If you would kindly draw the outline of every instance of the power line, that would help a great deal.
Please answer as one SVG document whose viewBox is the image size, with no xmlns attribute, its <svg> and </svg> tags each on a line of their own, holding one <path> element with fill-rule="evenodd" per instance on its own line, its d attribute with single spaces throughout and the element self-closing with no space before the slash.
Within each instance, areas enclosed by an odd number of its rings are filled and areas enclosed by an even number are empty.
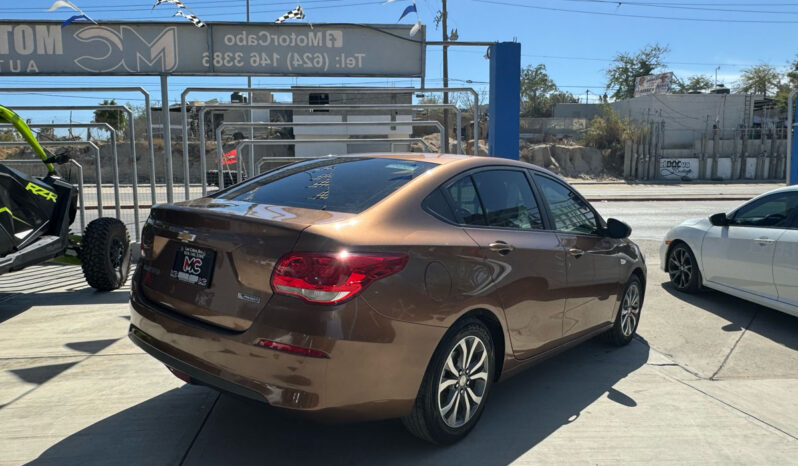
<svg viewBox="0 0 798 466">
<path fill-rule="evenodd" d="M 522 54 L 522 57 L 529 58 L 542 58 L 551 59 L 574 60 L 609 62 L 616 61 L 611 58 L 583 57 L 573 56 L 540 55 L 532 54 Z M 708 66 L 715 66 L 720 65 L 726 67 L 743 67 L 754 66 L 754 64 L 728 63 L 716 62 L 711 63 L 697 62 L 685 62 L 669 61 L 667 65 L 685 65 Z M 478 50 L 454 49 L 449 52 L 480 54 L 484 54 L 484 52 Z M 431 49 L 426 52 L 429 53 L 437 53 L 440 51 L 436 49 Z"/>
<path fill-rule="evenodd" d="M 156 13 L 171 12 L 171 10 L 154 10 L 150 7 L 131 7 L 126 4 L 121 4 L 115 8 L 109 8 L 107 3 L 103 3 L 98 7 L 87 7 L 83 9 L 88 13 L 97 12 L 119 12 L 122 7 L 125 12 L 136 11 L 151 11 Z M 229 1 L 219 0 L 214 1 L 200 2 L 192 2 L 190 5 L 199 11 L 211 9 L 225 9 L 230 10 L 231 6 Z M 6 9 L 0 9 L 0 11 L 9 12 L 46 12 L 40 8 L 10 8 Z M 328 4 L 332 4 L 352 0 L 306 0 L 301 3 L 308 4 L 313 4 L 317 3 Z M 195 6 L 200 4 L 211 4 L 214 6 L 202 6 L 200 9 Z M 270 10 L 269 12 L 283 11 L 282 7 L 280 10 Z M 291 2 L 285 2 L 286 6 L 292 4 Z M 276 4 L 272 4 L 268 6 L 276 6 Z M 239 5 L 243 8 L 244 4 Z"/>
<path fill-rule="evenodd" d="M 667 3 L 640 2 L 632 1 L 595 0 L 559 0 L 562 1 L 584 3 L 594 3 L 612 5 L 616 6 L 616 9 L 625 6 L 651 8 L 659 8 L 681 10 L 693 10 L 723 12 L 746 13 L 777 14 L 798 14 L 798 12 L 775 11 L 769 10 L 757 10 L 735 9 L 717 8 L 694 6 L 685 6 Z"/>
<path fill-rule="evenodd" d="M 623 17 L 647 19 L 669 20 L 676 21 L 705 22 L 729 23 L 768 24 L 798 24 L 798 20 L 753 20 L 731 19 L 696 18 L 680 17 L 655 16 L 651 15 L 639 15 L 582 10 L 536 6 L 493 0 L 473 0 L 474 2 L 540 10 L 598 15 L 617 17 Z"/>
<path fill-rule="evenodd" d="M 370 1 L 366 2 L 361 2 L 329 5 L 315 6 L 311 11 L 315 10 L 335 8 L 345 8 L 358 6 L 381 5 L 383 2 L 375 1 Z M 285 13 L 285 8 L 280 9 L 264 10 L 254 10 L 250 12 L 253 14 L 262 14 Z M 206 13 L 199 16 L 207 18 L 229 17 L 237 13 Z M 153 20 L 155 16 L 141 17 L 143 16 L 133 17 L 124 16 L 124 20 Z M 19 12 L 19 9 L 2 9 L 1 12 L 12 13 Z M 170 12 L 155 10 L 153 13 L 159 13 L 171 18 Z M 85 11 L 89 13 L 100 11 L 99 9 L 92 9 L 86 8 Z M 119 9 L 105 10 L 110 11 L 118 12 Z M 333 0 L 324 0 L 327 1 L 335 1 Z"/>
</svg>

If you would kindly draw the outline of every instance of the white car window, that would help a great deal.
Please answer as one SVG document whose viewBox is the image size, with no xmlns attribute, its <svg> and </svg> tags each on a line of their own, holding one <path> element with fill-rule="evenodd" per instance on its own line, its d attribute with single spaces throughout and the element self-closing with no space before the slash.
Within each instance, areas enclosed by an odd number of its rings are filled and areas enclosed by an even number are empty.
<svg viewBox="0 0 798 466">
<path fill-rule="evenodd" d="M 790 223 L 798 208 L 798 192 L 783 192 L 773 194 L 752 202 L 740 208 L 733 216 L 732 221 L 733 225 L 778 228 L 786 228 L 791 227 Z"/>
</svg>

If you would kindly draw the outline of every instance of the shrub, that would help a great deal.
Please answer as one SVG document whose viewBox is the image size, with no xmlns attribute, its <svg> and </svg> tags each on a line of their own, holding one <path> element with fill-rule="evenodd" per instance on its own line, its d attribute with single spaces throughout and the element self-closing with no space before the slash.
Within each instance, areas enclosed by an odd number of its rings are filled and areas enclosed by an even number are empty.
<svg viewBox="0 0 798 466">
<path fill-rule="evenodd" d="M 608 104 L 602 104 L 599 115 L 593 118 L 584 133 L 581 141 L 582 145 L 599 149 L 604 157 L 604 165 L 606 170 L 613 175 L 621 176 L 623 172 L 624 153 L 626 140 L 634 140 L 644 135 L 645 129 L 637 126 L 628 118 L 623 118 Z"/>
</svg>

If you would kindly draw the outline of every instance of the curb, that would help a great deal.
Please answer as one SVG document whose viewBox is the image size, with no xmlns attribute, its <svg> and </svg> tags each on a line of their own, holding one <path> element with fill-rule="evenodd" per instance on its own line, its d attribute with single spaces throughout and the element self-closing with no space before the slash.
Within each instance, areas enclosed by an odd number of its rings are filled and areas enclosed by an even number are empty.
<svg viewBox="0 0 798 466">
<path fill-rule="evenodd" d="M 585 196 L 585 199 L 591 202 L 649 202 L 662 201 L 671 202 L 694 201 L 747 201 L 756 196 L 748 196 L 744 197 L 740 196 L 732 197 L 719 197 L 715 196 L 711 197 L 706 196 L 688 197 L 634 197 L 630 196 L 614 197 L 603 197 Z"/>
</svg>

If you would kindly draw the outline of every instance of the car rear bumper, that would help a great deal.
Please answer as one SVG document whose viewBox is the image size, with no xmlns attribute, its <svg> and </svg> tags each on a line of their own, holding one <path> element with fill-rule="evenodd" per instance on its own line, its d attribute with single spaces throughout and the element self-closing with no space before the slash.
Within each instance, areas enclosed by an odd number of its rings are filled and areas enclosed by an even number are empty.
<svg viewBox="0 0 798 466">
<path fill-rule="evenodd" d="M 185 317 L 149 302 L 137 292 L 135 280 L 131 292 L 131 324 L 129 336 L 134 343 L 172 369 L 184 373 L 194 382 L 294 411 L 322 421 L 343 422 L 401 417 L 409 413 L 416 396 L 430 357 L 446 328 L 394 321 L 381 316 L 361 303 L 359 313 L 368 325 L 380 327 L 382 332 L 371 332 L 378 341 L 366 341 L 330 325 L 326 335 L 309 335 L 265 325 L 256 321 L 251 328 L 243 332 L 232 332 Z M 255 342 L 261 338 L 322 350 L 329 358 L 304 356 L 256 346 Z M 320 311 L 321 316 L 336 311 Z"/>
</svg>

